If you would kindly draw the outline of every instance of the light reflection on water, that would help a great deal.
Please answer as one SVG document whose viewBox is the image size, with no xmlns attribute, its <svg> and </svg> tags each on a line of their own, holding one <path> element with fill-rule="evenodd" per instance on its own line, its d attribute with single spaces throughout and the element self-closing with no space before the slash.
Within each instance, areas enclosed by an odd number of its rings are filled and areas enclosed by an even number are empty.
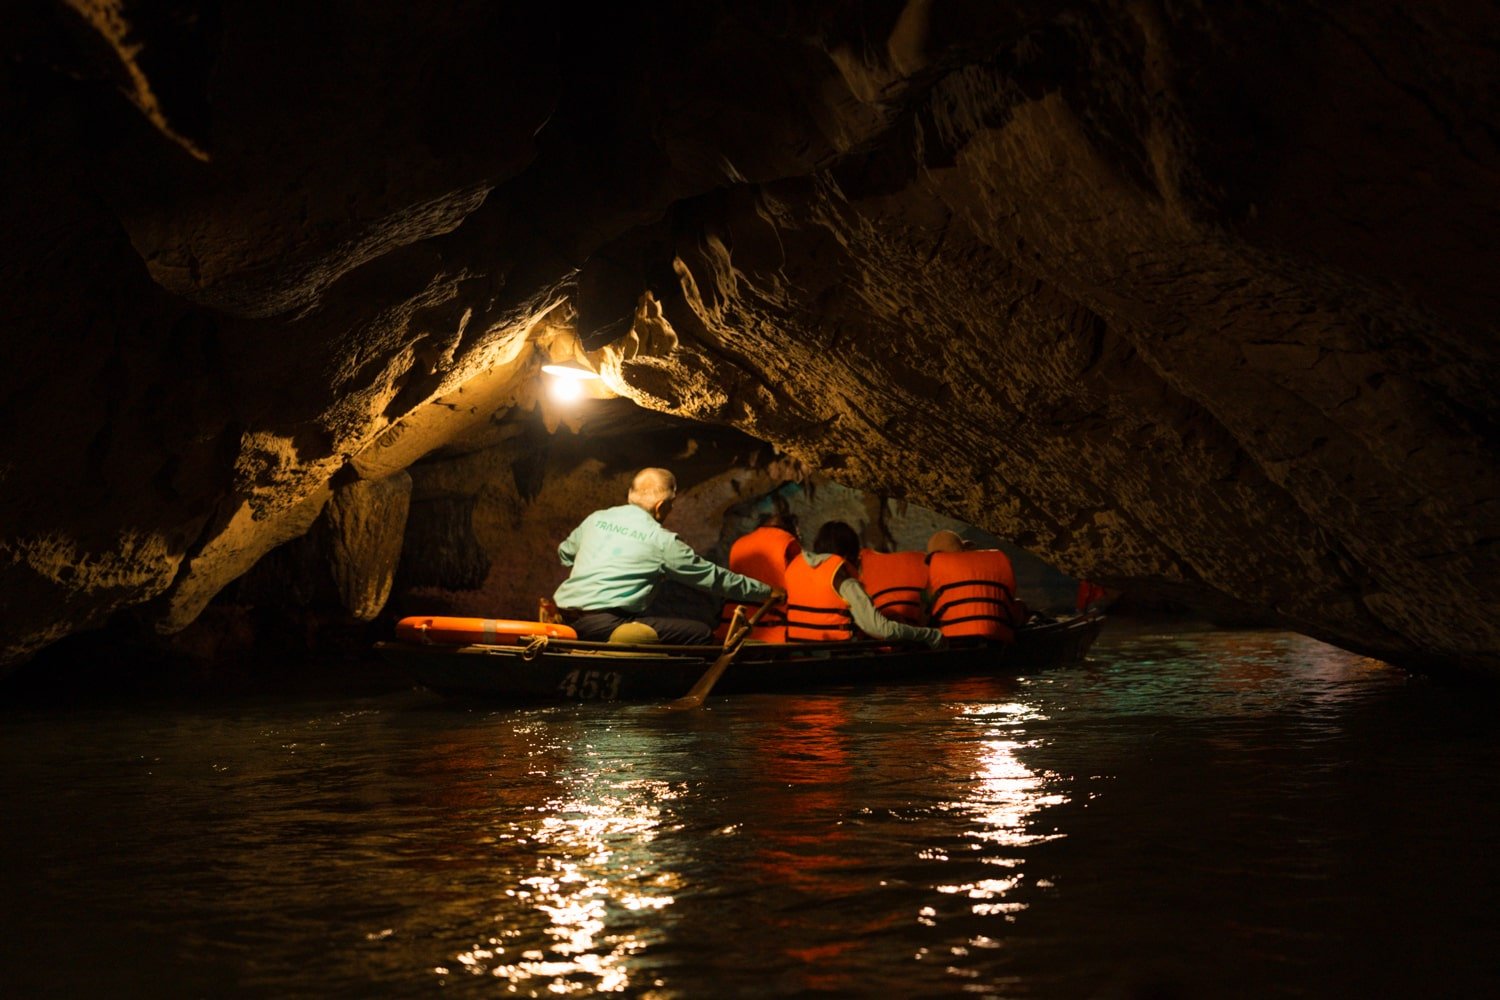
<svg viewBox="0 0 1500 1000">
<path fill-rule="evenodd" d="M 0 967 L 22 995 L 45 992 L 152 996 L 167 994 L 482 995 L 780 996 L 797 994 L 1047 997 L 1476 994 L 1500 981 L 1483 956 L 1500 925 L 1470 889 L 1500 876 L 1500 804 L 1490 793 L 1500 761 L 1494 716 L 1480 699 L 1295 636 L 1271 632 L 1166 634 L 1120 629 L 1105 637 L 1088 667 L 1012 680 L 961 679 L 924 688 L 716 699 L 704 713 L 667 713 L 649 705 L 513 709 L 456 705 L 414 692 L 342 707 L 318 703 L 11 712 L 0 729 L 0 790 L 8 810 L 0 841 L 6 888 Z"/>
<path fill-rule="evenodd" d="M 513 907 L 531 907 L 544 918 L 549 947 L 527 947 L 521 931 L 509 930 L 455 956 L 455 966 L 437 966 L 433 971 L 444 984 L 456 968 L 477 976 L 490 975 L 530 994 L 536 986 L 551 994 L 625 991 L 632 983 L 627 959 L 646 948 L 654 935 L 609 932 L 611 908 L 626 911 L 661 910 L 673 904 L 672 890 L 681 881 L 677 873 L 659 868 L 648 850 L 660 827 L 661 804 L 677 794 L 661 781 L 626 781 L 599 788 L 599 782 L 582 776 L 571 779 L 573 798 L 554 798 L 540 806 L 518 837 L 539 846 L 538 873 L 520 879 L 518 887 L 504 890 Z M 502 911 L 496 922 L 507 920 Z"/>
</svg>

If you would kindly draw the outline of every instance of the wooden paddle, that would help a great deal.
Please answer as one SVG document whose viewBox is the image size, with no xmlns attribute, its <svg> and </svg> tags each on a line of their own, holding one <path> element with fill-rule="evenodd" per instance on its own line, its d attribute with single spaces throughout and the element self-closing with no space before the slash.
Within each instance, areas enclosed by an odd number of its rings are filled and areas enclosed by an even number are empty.
<svg viewBox="0 0 1500 1000">
<path fill-rule="evenodd" d="M 737 656 L 752 628 L 769 608 L 786 596 L 783 591 L 773 590 L 772 594 L 743 625 L 739 625 L 742 609 L 738 609 L 719 657 L 705 672 L 685 696 L 667 703 L 666 708 L 675 710 L 700 708 L 723 673 Z"/>
</svg>

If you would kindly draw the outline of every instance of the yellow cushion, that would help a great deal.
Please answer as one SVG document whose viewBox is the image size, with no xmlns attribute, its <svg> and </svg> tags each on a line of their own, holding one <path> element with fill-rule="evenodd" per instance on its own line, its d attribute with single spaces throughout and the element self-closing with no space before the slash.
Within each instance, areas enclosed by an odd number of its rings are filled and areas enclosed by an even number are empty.
<svg viewBox="0 0 1500 1000">
<path fill-rule="evenodd" d="M 648 644 L 661 642 L 657 632 L 650 625 L 640 622 L 628 622 L 617 626 L 610 635 L 608 641 L 612 643 L 637 644 Z"/>
</svg>

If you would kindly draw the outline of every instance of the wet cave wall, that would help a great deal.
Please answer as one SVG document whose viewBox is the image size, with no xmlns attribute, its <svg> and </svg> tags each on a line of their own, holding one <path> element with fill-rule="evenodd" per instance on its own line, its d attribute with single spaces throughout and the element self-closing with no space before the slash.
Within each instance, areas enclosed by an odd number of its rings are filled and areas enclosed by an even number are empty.
<svg viewBox="0 0 1500 1000">
<path fill-rule="evenodd" d="M 103 626 L 204 647 L 248 624 L 210 621 L 279 589 L 285 603 L 379 617 L 413 593 L 444 600 L 545 589 L 487 554 L 509 548 L 550 555 L 559 527 L 606 492 L 609 476 L 560 473 L 558 414 L 544 412 L 549 474 L 510 411 L 532 412 L 539 364 L 567 358 L 599 371 L 610 394 L 651 410 L 739 432 L 799 471 L 785 481 L 822 481 L 959 520 L 1122 592 L 1272 623 L 1413 668 L 1500 674 L 1496 365 L 1499 23 L 1493 5 L 1459 0 L 1325 4 L 1105 2 L 660 4 L 580 13 L 552 5 L 58 1 L 8 7 L 0 49 L 0 337 L 0 605 L 0 672 Z M 776 486 L 758 472 L 704 504 L 702 524 Z"/>
</svg>

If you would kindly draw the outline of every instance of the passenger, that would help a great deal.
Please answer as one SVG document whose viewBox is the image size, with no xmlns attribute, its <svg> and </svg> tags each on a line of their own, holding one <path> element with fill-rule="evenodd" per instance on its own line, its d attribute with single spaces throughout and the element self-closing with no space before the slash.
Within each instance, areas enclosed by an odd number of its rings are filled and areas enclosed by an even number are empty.
<svg viewBox="0 0 1500 1000">
<path fill-rule="evenodd" d="M 924 594 L 927 583 L 927 566 L 924 553 L 919 551 L 901 551 L 886 553 L 866 549 L 861 552 L 859 575 L 860 581 L 877 611 L 891 619 L 913 625 L 926 625 Z"/>
<path fill-rule="evenodd" d="M 1106 597 L 1106 592 L 1104 588 L 1086 579 L 1080 579 L 1075 602 L 1077 611 L 1081 614 L 1086 614 Z"/>
<path fill-rule="evenodd" d="M 1010 561 L 1003 551 L 996 549 L 980 550 L 965 542 L 953 531 L 944 530 L 935 533 L 928 541 L 928 587 L 931 605 L 928 619 L 948 637 L 978 637 L 1007 642 L 1013 641 L 1016 628 L 1025 623 L 1029 614 L 1024 604 L 1015 597 L 1016 580 Z"/>
<path fill-rule="evenodd" d="M 731 547 L 728 560 L 730 570 L 784 591 L 786 587 L 786 567 L 793 558 L 801 552 L 801 545 L 796 534 L 797 525 L 795 515 L 773 511 L 762 518 L 758 527 L 736 540 Z M 785 602 L 781 601 L 771 606 L 749 633 L 748 640 L 785 643 Z M 745 607 L 747 616 L 753 612 L 754 608 L 733 600 L 723 604 L 719 625 L 714 634 L 719 639 L 725 639 L 735 608 Z"/>
<path fill-rule="evenodd" d="M 946 640 L 940 631 L 897 622 L 878 613 L 858 579 L 860 543 L 856 532 L 844 521 L 829 521 L 821 527 L 813 543 L 811 554 L 806 552 L 792 559 L 786 573 L 788 597 L 787 638 L 793 641 L 838 641 L 856 638 L 858 632 L 880 639 L 923 642 L 935 649 L 946 648 Z"/>
<path fill-rule="evenodd" d="M 774 593 L 769 585 L 724 569 L 701 557 L 660 523 L 669 514 L 676 491 L 675 477 L 666 469 L 646 468 L 635 475 L 626 504 L 591 513 L 557 548 L 562 565 L 572 568 L 570 576 L 554 591 L 555 603 L 583 641 L 606 641 L 623 625 L 635 623 L 621 635 L 630 634 L 630 641 L 660 641 L 672 644 L 694 644 L 711 642 L 711 626 L 705 621 L 653 612 L 660 584 L 671 580 L 697 590 L 746 601 L 763 601 Z"/>
</svg>

